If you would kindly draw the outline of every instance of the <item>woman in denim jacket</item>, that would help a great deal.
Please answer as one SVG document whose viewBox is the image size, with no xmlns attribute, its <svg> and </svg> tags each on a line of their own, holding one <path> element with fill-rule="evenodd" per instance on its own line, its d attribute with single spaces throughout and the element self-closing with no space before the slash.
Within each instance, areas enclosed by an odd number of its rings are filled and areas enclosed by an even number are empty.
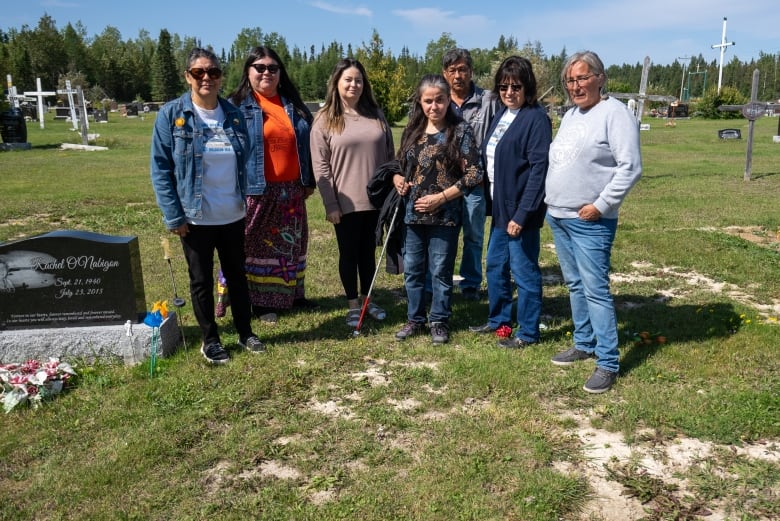
<svg viewBox="0 0 780 521">
<path fill-rule="evenodd" d="M 278 55 L 273 49 L 263 46 L 252 48 L 243 66 L 243 74 L 238 86 L 228 97 L 243 113 L 249 130 L 250 148 L 247 166 L 248 173 L 246 239 L 246 268 L 251 303 L 256 314 L 262 314 L 275 309 L 288 309 L 292 307 L 313 307 L 312 303 L 305 299 L 304 279 L 308 247 L 308 227 L 305 200 L 313 192 L 316 185 L 312 171 L 309 143 L 310 128 L 312 116 L 289 77 Z M 225 309 L 217 309 L 219 315 Z"/>
<path fill-rule="evenodd" d="M 244 236 L 246 172 L 245 168 L 248 146 L 248 131 L 243 116 L 233 105 L 218 96 L 223 76 L 217 58 L 211 51 L 197 48 L 190 52 L 185 78 L 192 90 L 162 107 L 155 122 L 151 150 L 151 178 L 158 205 L 162 211 L 165 225 L 171 233 L 179 236 L 188 266 L 193 310 L 203 336 L 202 353 L 210 363 L 225 363 L 229 358 L 221 343 L 214 315 L 213 278 L 213 263 L 214 249 L 218 253 L 225 278 L 231 286 L 233 301 L 233 320 L 241 344 L 253 352 L 263 351 L 264 346 L 251 330 L 251 312 L 244 269 Z"/>
</svg>

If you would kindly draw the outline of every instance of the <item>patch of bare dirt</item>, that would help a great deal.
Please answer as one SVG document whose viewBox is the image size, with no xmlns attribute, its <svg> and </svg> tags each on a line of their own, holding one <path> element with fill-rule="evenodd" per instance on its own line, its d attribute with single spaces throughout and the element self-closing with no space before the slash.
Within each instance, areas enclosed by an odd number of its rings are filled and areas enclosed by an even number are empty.
<svg viewBox="0 0 780 521">
<path fill-rule="evenodd" d="M 662 278 L 674 281 L 679 281 L 681 284 L 659 292 L 658 301 L 669 301 L 673 299 L 683 297 L 693 290 L 706 291 L 719 295 L 723 295 L 746 306 L 754 308 L 767 323 L 777 324 L 780 316 L 780 299 L 775 298 L 765 302 L 758 301 L 753 295 L 733 284 L 715 280 L 705 275 L 692 271 L 685 271 L 675 267 L 665 267 L 657 268 L 646 262 L 631 263 L 636 271 L 628 273 L 614 273 L 610 275 L 611 282 L 630 283 L 648 282 Z M 624 303 L 624 307 L 632 307 L 632 302 Z"/>
<path fill-rule="evenodd" d="M 719 445 L 685 437 L 679 437 L 667 443 L 639 443 L 630 445 L 625 442 L 621 434 L 594 428 L 584 415 L 570 415 L 578 425 L 573 432 L 581 442 L 584 456 L 584 463 L 558 462 L 554 467 L 563 472 L 580 473 L 585 476 L 595 495 L 585 506 L 580 516 L 581 521 L 612 520 L 634 521 L 646 517 L 645 506 L 637 498 L 626 495 L 624 485 L 609 479 L 605 464 L 615 461 L 626 462 L 633 459 L 649 474 L 678 487 L 677 496 L 682 497 L 690 494 L 686 482 L 678 477 L 695 463 L 712 455 Z M 737 454 L 756 459 L 761 459 L 776 463 L 780 461 L 780 446 L 755 444 L 742 447 L 728 446 Z M 708 506 L 711 514 L 706 517 L 707 521 L 722 521 L 728 518 L 724 511 Z"/>
</svg>

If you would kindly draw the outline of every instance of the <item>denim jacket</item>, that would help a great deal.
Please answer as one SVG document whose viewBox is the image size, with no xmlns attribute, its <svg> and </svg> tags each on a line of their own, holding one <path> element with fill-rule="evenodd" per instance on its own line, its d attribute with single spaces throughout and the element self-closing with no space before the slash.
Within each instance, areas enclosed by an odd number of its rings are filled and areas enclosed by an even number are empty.
<svg viewBox="0 0 780 521">
<path fill-rule="evenodd" d="M 250 137 L 250 147 L 247 165 L 247 195 L 261 195 L 265 192 L 266 183 L 264 172 L 264 161 L 263 112 L 253 94 L 251 93 L 238 105 L 246 121 Z M 282 97 L 284 108 L 293 125 L 299 162 L 301 184 L 305 187 L 314 188 L 316 185 L 313 173 L 309 143 L 310 123 L 297 112 L 290 101 Z"/>
<path fill-rule="evenodd" d="M 188 219 L 198 219 L 202 217 L 202 193 L 204 137 L 189 91 L 179 98 L 165 104 L 157 115 L 152 136 L 150 169 L 152 183 L 158 205 L 162 211 L 164 224 L 169 229 L 174 229 L 186 223 Z M 225 116 L 223 128 L 235 152 L 238 172 L 236 189 L 243 198 L 246 194 L 247 177 L 246 164 L 249 147 L 246 123 L 240 111 L 225 99 L 217 98 Z"/>
</svg>

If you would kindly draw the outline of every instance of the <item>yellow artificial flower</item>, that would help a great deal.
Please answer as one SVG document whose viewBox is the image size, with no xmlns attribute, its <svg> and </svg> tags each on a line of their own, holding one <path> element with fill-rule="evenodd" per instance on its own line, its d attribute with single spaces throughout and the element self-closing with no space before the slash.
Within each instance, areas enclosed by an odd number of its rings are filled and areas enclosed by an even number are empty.
<svg viewBox="0 0 780 521">
<path fill-rule="evenodd" d="M 165 319 L 168 317 L 167 300 L 160 300 L 162 301 L 157 301 L 153 303 L 152 313 L 159 311 L 163 319 Z"/>
<path fill-rule="evenodd" d="M 182 117 L 180 117 L 176 119 L 175 122 L 176 127 L 183 127 L 185 123 L 185 119 Z"/>
</svg>

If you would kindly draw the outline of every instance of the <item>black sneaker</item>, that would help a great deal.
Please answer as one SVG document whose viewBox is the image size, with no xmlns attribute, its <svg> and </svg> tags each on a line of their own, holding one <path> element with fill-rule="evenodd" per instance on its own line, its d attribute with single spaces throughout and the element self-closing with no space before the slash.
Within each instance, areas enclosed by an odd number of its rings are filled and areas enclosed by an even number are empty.
<svg viewBox="0 0 780 521">
<path fill-rule="evenodd" d="M 256 335 L 251 335 L 243 340 L 239 340 L 239 344 L 244 347 L 248 351 L 254 353 L 261 353 L 267 350 L 265 346 Z"/>
<path fill-rule="evenodd" d="M 226 364 L 229 360 L 229 356 L 227 352 L 219 342 L 214 342 L 207 345 L 202 344 L 201 348 L 201 352 L 207 361 L 213 364 Z"/>
<path fill-rule="evenodd" d="M 412 321 L 408 321 L 401 330 L 399 330 L 395 335 L 396 340 L 404 340 L 411 336 L 417 335 L 422 333 L 425 327 L 426 326 L 422 323 Z"/>
<path fill-rule="evenodd" d="M 509 337 L 505 338 L 500 338 L 497 342 L 498 346 L 503 348 L 512 349 L 522 349 L 531 345 L 532 343 L 516 337 Z"/>
<path fill-rule="evenodd" d="M 493 334 L 496 332 L 496 328 L 493 327 L 486 323 L 478 326 L 470 326 L 469 329 L 470 332 L 482 334 Z"/>
<path fill-rule="evenodd" d="M 560 352 L 552 357 L 551 361 L 554 365 L 563 366 L 569 366 L 579 361 L 595 358 L 595 354 L 582 351 L 573 347 L 565 351 Z"/>
<path fill-rule="evenodd" d="M 432 322 L 430 330 L 432 342 L 435 344 L 444 344 L 448 342 L 449 338 L 448 329 L 448 325 L 443 322 Z"/>
<path fill-rule="evenodd" d="M 599 367 L 597 367 L 583 387 L 586 392 L 593 394 L 598 394 L 603 393 L 609 390 L 615 382 L 617 378 L 617 373 L 609 371 Z"/>
<path fill-rule="evenodd" d="M 464 299 L 470 301 L 477 301 L 481 300 L 481 296 L 479 290 L 476 288 L 462 288 L 461 293 Z"/>
</svg>

